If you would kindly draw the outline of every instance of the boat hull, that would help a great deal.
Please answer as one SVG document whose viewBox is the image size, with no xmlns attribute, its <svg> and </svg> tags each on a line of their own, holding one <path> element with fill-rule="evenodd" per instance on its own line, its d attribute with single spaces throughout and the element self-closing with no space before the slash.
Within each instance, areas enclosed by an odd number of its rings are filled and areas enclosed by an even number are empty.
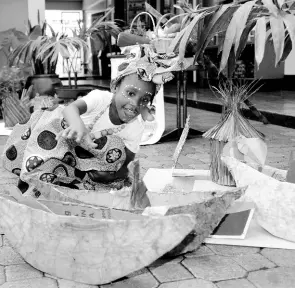
<svg viewBox="0 0 295 288">
<path fill-rule="evenodd" d="M 247 185 L 248 187 L 242 200 L 254 202 L 256 207 L 256 217 L 258 224 L 273 235 L 290 241 L 295 242 L 295 184 L 279 181 L 260 172 L 232 157 L 222 157 L 223 160 L 230 170 L 235 180 L 238 187 L 241 187 Z"/>
<path fill-rule="evenodd" d="M 0 202 L 0 224 L 4 231 L 6 236 L 15 249 L 29 264 L 38 269 L 53 276 L 83 283 L 96 285 L 108 283 L 127 275 L 148 265 L 179 244 L 192 230 L 195 225 L 195 219 L 190 215 L 176 215 L 156 218 L 146 217 L 136 220 L 114 220 L 85 218 L 73 216 L 63 216 L 47 212 L 14 202 L 2 196 Z"/>
</svg>

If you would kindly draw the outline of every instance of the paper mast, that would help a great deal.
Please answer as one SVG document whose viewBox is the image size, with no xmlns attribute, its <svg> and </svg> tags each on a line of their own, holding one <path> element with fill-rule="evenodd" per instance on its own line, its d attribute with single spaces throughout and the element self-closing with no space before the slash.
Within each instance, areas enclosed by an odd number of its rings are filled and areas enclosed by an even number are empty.
<svg viewBox="0 0 295 288">
<path fill-rule="evenodd" d="M 176 148 L 173 156 L 173 160 L 172 173 L 176 166 L 178 161 L 178 159 L 180 155 L 187 137 L 188 136 L 190 120 L 190 116 L 189 114 L 186 120 L 185 126 L 182 133 Z"/>
<path fill-rule="evenodd" d="M 292 152 L 291 150 L 289 162 L 289 167 L 287 172 L 286 181 L 287 182 L 291 183 L 295 183 L 295 162 L 293 150 Z"/>
</svg>

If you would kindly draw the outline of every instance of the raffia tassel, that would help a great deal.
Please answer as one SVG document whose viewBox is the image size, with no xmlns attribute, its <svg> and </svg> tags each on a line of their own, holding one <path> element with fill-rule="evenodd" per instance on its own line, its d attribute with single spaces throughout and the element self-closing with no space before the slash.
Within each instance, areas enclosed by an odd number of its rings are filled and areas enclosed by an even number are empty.
<svg viewBox="0 0 295 288">
<path fill-rule="evenodd" d="M 224 164 L 221 159 L 221 155 L 226 142 L 215 140 L 211 140 L 210 143 L 210 147 L 211 163 L 210 168 L 211 180 L 216 183 L 221 185 L 228 186 L 236 186 L 235 182 L 230 172 L 226 166 Z"/>
</svg>

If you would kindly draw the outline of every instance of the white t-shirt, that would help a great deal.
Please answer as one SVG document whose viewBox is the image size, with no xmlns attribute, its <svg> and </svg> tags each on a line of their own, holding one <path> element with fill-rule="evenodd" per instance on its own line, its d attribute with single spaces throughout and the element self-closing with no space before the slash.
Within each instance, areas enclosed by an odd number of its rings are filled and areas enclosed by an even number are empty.
<svg viewBox="0 0 295 288">
<path fill-rule="evenodd" d="M 87 111 L 81 115 L 84 124 L 88 125 L 92 123 L 97 115 L 109 105 L 113 96 L 112 92 L 100 90 L 93 90 L 81 99 L 85 101 L 87 107 Z M 124 142 L 126 147 L 132 152 L 136 153 L 139 151 L 141 139 L 143 134 L 144 128 L 143 124 L 139 120 L 137 116 L 135 119 L 128 123 L 124 129 L 114 135 L 119 136 Z M 109 107 L 100 118 L 94 125 L 93 130 L 91 131 L 94 135 L 98 137 L 100 131 L 118 126 L 112 123 L 109 117 Z"/>
</svg>

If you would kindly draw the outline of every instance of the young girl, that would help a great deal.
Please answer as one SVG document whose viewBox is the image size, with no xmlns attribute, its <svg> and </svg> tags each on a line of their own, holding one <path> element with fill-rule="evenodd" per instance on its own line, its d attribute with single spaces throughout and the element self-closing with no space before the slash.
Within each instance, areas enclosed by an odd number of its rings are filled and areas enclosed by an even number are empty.
<svg viewBox="0 0 295 288">
<path fill-rule="evenodd" d="M 157 55 L 150 46 L 142 46 L 138 53 L 131 53 L 118 68 L 118 75 L 111 83 L 111 92 L 94 90 L 84 97 L 74 102 L 67 107 L 59 106 L 52 111 L 46 110 L 38 110 L 32 114 L 28 122 L 16 125 L 4 148 L 3 165 L 6 169 L 20 176 L 19 187 L 24 194 L 30 186 L 35 187 L 37 182 L 42 181 L 75 189 L 90 189 L 94 190 L 120 188 L 127 184 L 127 166 L 134 158 L 138 151 L 144 127 L 137 117 L 140 117 L 147 121 L 153 120 L 153 110 L 151 105 L 154 95 L 160 86 L 173 78 L 171 71 L 185 69 L 192 63 L 185 63 L 180 66 L 178 58 L 173 55 Z"/>
<path fill-rule="evenodd" d="M 138 78 L 137 74 L 131 74 L 126 76 L 117 84 L 113 96 L 111 92 L 94 90 L 86 96 L 74 102 L 63 110 L 64 117 L 69 126 L 57 136 L 58 140 L 62 137 L 69 139 L 73 139 L 79 144 L 83 138 L 85 143 L 89 148 L 97 148 L 98 144 L 107 141 L 103 138 L 113 134 L 118 137 L 117 142 L 121 139 L 125 148 L 126 159 L 118 171 L 105 172 L 101 171 L 90 171 L 92 180 L 96 182 L 109 182 L 119 178 L 123 179 L 127 177 L 127 165 L 134 159 L 135 155 L 138 151 L 144 128 L 138 118 L 139 114 L 145 115 L 149 113 L 149 106 L 152 102 L 155 94 L 155 84 L 152 82 L 146 82 Z M 151 115 L 147 115 L 151 119 Z"/>
</svg>

